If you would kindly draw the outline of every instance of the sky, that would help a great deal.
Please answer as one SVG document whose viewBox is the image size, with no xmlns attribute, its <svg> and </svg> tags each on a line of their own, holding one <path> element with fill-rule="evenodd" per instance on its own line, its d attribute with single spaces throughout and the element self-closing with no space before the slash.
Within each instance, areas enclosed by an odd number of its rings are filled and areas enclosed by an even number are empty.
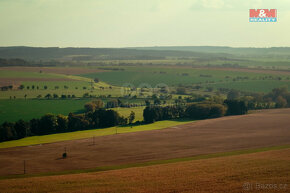
<svg viewBox="0 0 290 193">
<path fill-rule="evenodd" d="M 0 46 L 24 46 L 47 47 L 132 47 L 155 46 L 221 46 L 244 47 L 272 47 L 285 46 L 290 47 L 290 0 L 167 0 L 0 0 Z M 278 22 L 268 23 L 249 23 L 249 9 L 277 9 L 278 17 Z"/>
</svg>

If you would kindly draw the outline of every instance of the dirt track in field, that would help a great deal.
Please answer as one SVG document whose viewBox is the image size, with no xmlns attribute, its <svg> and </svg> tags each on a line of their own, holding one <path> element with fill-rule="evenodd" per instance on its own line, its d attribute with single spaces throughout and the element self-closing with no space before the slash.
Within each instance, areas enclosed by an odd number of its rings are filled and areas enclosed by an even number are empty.
<svg viewBox="0 0 290 193">
<path fill-rule="evenodd" d="M 97 72 L 101 72 L 104 70 L 94 69 L 81 68 L 67 67 L 69 68 L 63 67 L 1 67 L 0 70 L 18 71 L 33 72 L 41 72 L 39 71 L 46 73 L 52 73 L 70 75 L 84 74 Z"/>
<path fill-rule="evenodd" d="M 95 138 L 95 146 L 92 139 L 86 139 L 62 142 L 35 146 L 0 149 L 0 175 L 17 174 L 23 172 L 23 160 L 26 160 L 26 165 L 27 173 L 32 173 L 69 170 L 90 168 L 108 165 L 117 165 L 129 163 L 144 162 L 148 161 L 192 156 L 196 155 L 237 150 L 272 146 L 279 145 L 290 144 L 290 109 L 276 109 L 274 110 L 265 110 L 252 114 L 240 116 L 234 116 L 205 120 L 165 129 L 105 136 Z M 68 155 L 68 159 L 60 159 L 65 147 L 67 148 Z"/>
</svg>

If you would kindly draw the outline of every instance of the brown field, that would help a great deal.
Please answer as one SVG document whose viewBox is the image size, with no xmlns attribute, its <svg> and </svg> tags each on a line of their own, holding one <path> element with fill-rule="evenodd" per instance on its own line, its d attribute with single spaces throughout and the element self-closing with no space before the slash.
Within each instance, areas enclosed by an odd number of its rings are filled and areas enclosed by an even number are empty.
<svg viewBox="0 0 290 193">
<path fill-rule="evenodd" d="M 41 71 L 45 73 L 52 73 L 70 75 L 84 74 L 98 72 L 102 72 L 103 70 L 96 69 L 92 69 L 72 67 L 34 67 L 1 67 L 0 70 L 20 71 L 33 72 L 39 72 Z"/>
<path fill-rule="evenodd" d="M 233 193 L 248 192 L 289 192 L 290 188 L 290 149 L 284 149 L 264 152 L 224 157 L 182 162 L 135 168 L 131 168 L 101 172 L 52 176 L 4 180 L 0 180 L 0 186 L 1 192 L 10 193 L 8 192 L 19 193 L 32 192 L 30 193 L 57 192 L 68 193 L 72 192 L 79 193 L 97 192 L 102 193 L 114 192 L 119 193 L 124 192 L 141 193 L 148 192 L 157 193 L 190 192 L 208 192 L 212 193 L 221 192 L 229 192 Z"/>
<path fill-rule="evenodd" d="M 4 78 L 0 78 L 0 87 L 7 86 L 13 86 L 13 89 L 18 89 L 18 88 L 21 84 L 22 83 L 18 81 L 14 81 L 14 78 L 13 80 L 9 78 L 10 79 Z"/>
<path fill-rule="evenodd" d="M 155 160 L 161 160 L 175 158 L 188 157 L 197 155 L 238 150 L 290 144 L 290 109 L 275 109 L 273 110 L 265 110 L 252 114 L 240 116 L 233 116 L 200 121 L 166 129 L 114 135 L 98 137 L 95 138 L 95 145 L 92 144 L 92 139 L 85 139 L 33 146 L 9 148 L 0 150 L 0 175 L 19 174 L 23 172 L 23 160 L 26 160 L 27 173 L 34 173 L 59 171 L 92 168 L 100 166 L 106 166 L 145 162 Z M 60 159 L 65 147 L 68 153 L 68 159 Z"/>
</svg>

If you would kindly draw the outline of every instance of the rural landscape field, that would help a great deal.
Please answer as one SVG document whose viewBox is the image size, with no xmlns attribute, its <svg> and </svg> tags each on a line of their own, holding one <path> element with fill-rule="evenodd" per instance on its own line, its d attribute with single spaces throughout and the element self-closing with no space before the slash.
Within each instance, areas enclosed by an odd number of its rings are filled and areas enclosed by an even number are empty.
<svg viewBox="0 0 290 193">
<path fill-rule="evenodd" d="M 105 192 L 175 193 L 184 192 L 290 192 L 290 38 L 285 32 L 289 30 L 290 4 L 285 1 L 270 2 L 266 1 L 236 1 L 217 0 L 199 1 L 152 0 L 136 2 L 129 0 L 103 1 L 77 0 L 25 1 L 0 1 L 0 54 L 0 193 Z M 257 13 L 279 13 L 279 22 L 249 22 L 249 9 Z M 274 9 L 262 9 L 254 10 L 252 6 L 278 6 Z M 230 8 L 237 8 L 233 13 Z"/>
</svg>

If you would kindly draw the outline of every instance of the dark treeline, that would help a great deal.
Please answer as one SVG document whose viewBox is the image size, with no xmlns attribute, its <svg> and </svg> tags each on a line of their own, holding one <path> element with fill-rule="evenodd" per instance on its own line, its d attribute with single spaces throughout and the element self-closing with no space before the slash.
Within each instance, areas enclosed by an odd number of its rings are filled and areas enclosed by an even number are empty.
<svg viewBox="0 0 290 193">
<path fill-rule="evenodd" d="M 228 92 L 227 97 L 229 99 L 238 99 L 245 102 L 249 110 L 263 109 L 278 108 L 285 108 L 290 107 L 290 93 L 287 88 L 288 87 L 282 87 L 280 88 L 275 88 L 270 92 L 265 94 L 263 93 L 244 93 L 236 90 L 232 90 Z"/>
<path fill-rule="evenodd" d="M 61 115 L 47 114 L 38 119 L 34 119 L 27 121 L 20 120 L 14 123 L 8 122 L 4 122 L 0 127 L 0 142 L 19 139 L 29 136 L 36 136 L 43 135 L 76 131 L 98 128 L 103 128 L 121 125 L 131 124 L 133 120 L 134 115 L 130 115 L 129 118 L 125 118 L 119 115 L 116 111 L 99 108 L 104 105 L 98 101 L 91 103 L 96 105 L 96 108 L 87 108 L 87 112 L 83 114 L 75 114 L 71 113 L 67 116 Z M 163 106 L 156 105 L 154 106 L 148 106 L 144 109 L 143 114 L 145 123 L 151 123 L 156 121 L 182 118 L 199 119 L 214 118 L 229 115 L 245 114 L 247 110 L 245 102 L 234 100 L 226 100 L 224 104 L 206 103 L 189 103 L 185 105 Z"/>
<path fill-rule="evenodd" d="M 8 59 L 0 58 L 0 67 L 7 66 L 24 66 L 28 65 L 28 62 L 22 59 L 16 58 Z"/>
<path fill-rule="evenodd" d="M 226 115 L 239 115 L 247 113 L 247 107 L 245 102 L 237 100 L 224 100 L 224 104 L 204 103 L 195 103 L 183 105 L 175 106 L 147 106 L 144 110 L 143 115 L 145 123 L 152 123 L 156 121 L 164 120 L 181 118 L 198 119 L 217 118 Z"/>
<path fill-rule="evenodd" d="M 20 120 L 14 123 L 8 122 L 4 122 L 0 127 L 0 141 L 7 141 L 11 140 L 20 139 L 28 136 L 43 135 L 50 134 L 67 132 L 85 130 L 93 128 L 101 128 L 110 127 L 118 125 L 124 125 L 128 123 L 128 119 L 121 116 L 115 111 L 113 110 L 98 109 L 84 114 L 76 114 L 70 113 L 68 116 L 60 115 L 47 114 L 38 119 L 33 119 L 27 122 L 27 121 Z"/>
</svg>

